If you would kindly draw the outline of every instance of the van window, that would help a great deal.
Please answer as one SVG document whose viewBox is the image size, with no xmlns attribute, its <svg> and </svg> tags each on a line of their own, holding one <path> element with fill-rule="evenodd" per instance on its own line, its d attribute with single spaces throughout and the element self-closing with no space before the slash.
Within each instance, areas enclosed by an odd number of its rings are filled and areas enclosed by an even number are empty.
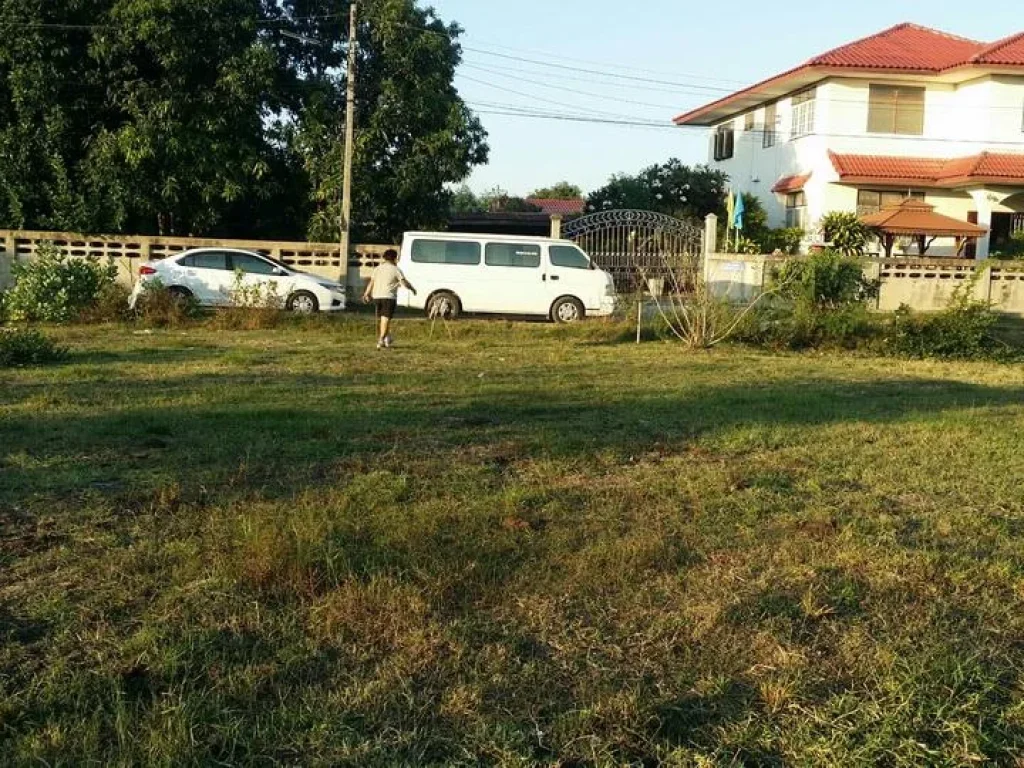
<svg viewBox="0 0 1024 768">
<path fill-rule="evenodd" d="M 591 265 L 590 261 L 584 253 L 578 248 L 571 246 L 550 246 L 550 256 L 551 264 L 558 267 L 580 269 L 590 269 Z"/>
<path fill-rule="evenodd" d="M 539 245 L 529 244 L 501 243 L 490 243 L 486 246 L 485 257 L 485 263 L 489 266 L 506 267 L 539 268 L 541 261 L 541 249 Z"/>
<path fill-rule="evenodd" d="M 459 265 L 479 265 L 481 260 L 481 245 L 475 242 L 416 239 L 413 243 L 411 253 L 412 261 L 416 263 Z"/>
</svg>

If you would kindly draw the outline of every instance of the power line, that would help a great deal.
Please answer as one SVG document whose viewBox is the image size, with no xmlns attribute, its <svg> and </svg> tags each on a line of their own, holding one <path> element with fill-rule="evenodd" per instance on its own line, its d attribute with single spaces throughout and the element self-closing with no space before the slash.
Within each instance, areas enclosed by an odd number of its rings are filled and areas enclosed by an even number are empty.
<svg viewBox="0 0 1024 768">
<path fill-rule="evenodd" d="M 507 87 L 469 76 L 463 75 L 463 79 L 489 87 L 498 90 L 527 98 L 536 101 L 557 106 L 562 108 L 574 106 L 566 104 L 564 101 L 557 101 Z M 595 114 L 600 114 L 610 117 L 629 119 L 633 116 L 601 110 L 589 110 Z"/>
<path fill-rule="evenodd" d="M 531 80 L 529 84 L 539 87 L 566 92 L 583 96 L 591 96 L 597 98 L 609 98 L 608 94 L 602 94 L 584 91 L 566 86 L 560 86 Z M 666 110 L 677 108 L 669 105 L 652 103 L 614 97 L 616 103 L 630 104 Z M 461 66 L 473 69 L 498 75 L 498 76 L 521 81 L 522 78 L 512 74 L 506 74 L 498 70 L 470 64 L 465 64 Z"/>
</svg>

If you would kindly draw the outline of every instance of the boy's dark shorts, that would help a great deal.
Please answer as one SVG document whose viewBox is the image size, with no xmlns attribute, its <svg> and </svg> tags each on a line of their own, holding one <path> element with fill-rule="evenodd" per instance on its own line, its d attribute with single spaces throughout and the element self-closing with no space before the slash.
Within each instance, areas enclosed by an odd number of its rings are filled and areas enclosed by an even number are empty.
<svg viewBox="0 0 1024 768">
<path fill-rule="evenodd" d="M 376 312 L 377 316 L 389 319 L 393 318 L 397 305 L 397 299 L 375 299 Z"/>
</svg>

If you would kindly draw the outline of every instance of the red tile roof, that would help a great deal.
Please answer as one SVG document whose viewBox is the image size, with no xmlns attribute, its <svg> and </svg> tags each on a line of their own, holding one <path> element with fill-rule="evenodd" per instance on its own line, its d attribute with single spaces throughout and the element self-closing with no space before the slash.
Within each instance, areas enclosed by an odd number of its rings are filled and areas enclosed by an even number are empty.
<svg viewBox="0 0 1024 768">
<path fill-rule="evenodd" d="M 580 198 L 557 199 L 553 198 L 527 198 L 527 202 L 542 209 L 543 212 L 552 215 L 575 215 L 583 213 L 586 203 L 584 199 Z"/>
<path fill-rule="evenodd" d="M 677 124 L 707 125 L 729 116 L 726 110 L 733 108 L 732 114 L 749 109 L 757 103 L 780 97 L 798 88 L 810 85 L 836 71 L 877 72 L 902 72 L 924 75 L 937 75 L 955 68 L 998 66 L 1024 67 L 1024 32 L 991 44 L 972 40 L 913 24 L 904 23 L 821 54 L 794 68 L 675 118 Z"/>
<path fill-rule="evenodd" d="M 877 213 L 862 217 L 860 221 L 872 228 L 888 233 L 903 235 L 919 235 L 973 237 L 983 236 L 988 230 L 983 227 L 940 214 L 935 213 L 933 206 L 919 200 L 909 199 L 896 206 L 888 207 Z"/>
<path fill-rule="evenodd" d="M 972 63 L 981 64 L 1017 66 L 1024 66 L 1024 32 L 1011 36 L 992 44 L 977 54 L 971 59 Z"/>
<path fill-rule="evenodd" d="M 811 177 L 810 173 L 806 174 L 781 177 L 772 188 L 772 193 L 783 194 L 797 192 L 803 189 L 807 182 Z"/>
<path fill-rule="evenodd" d="M 1018 185 L 1024 183 L 1024 154 L 1002 154 L 985 152 L 974 156 L 947 159 L 933 158 L 830 154 L 831 161 L 842 183 L 868 183 L 952 188 L 977 183 L 1009 183 Z"/>
<path fill-rule="evenodd" d="M 929 72 L 938 72 L 967 62 L 987 47 L 984 43 L 955 36 L 932 29 L 908 23 L 904 23 L 870 36 L 832 50 L 811 59 L 803 66 L 906 70 Z"/>
</svg>

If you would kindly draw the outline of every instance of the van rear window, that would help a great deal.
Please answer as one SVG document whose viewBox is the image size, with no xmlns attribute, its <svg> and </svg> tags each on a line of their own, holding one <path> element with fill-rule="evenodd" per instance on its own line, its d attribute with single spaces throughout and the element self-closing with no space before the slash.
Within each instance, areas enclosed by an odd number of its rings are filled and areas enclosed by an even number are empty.
<svg viewBox="0 0 1024 768">
<path fill-rule="evenodd" d="M 411 252 L 411 260 L 416 263 L 459 265 L 479 265 L 481 261 L 481 245 L 475 242 L 418 239 L 413 242 Z"/>
<path fill-rule="evenodd" d="M 505 267 L 538 268 L 541 262 L 541 249 L 539 245 L 529 244 L 501 243 L 489 243 L 486 247 L 485 262 L 488 266 Z"/>
</svg>

